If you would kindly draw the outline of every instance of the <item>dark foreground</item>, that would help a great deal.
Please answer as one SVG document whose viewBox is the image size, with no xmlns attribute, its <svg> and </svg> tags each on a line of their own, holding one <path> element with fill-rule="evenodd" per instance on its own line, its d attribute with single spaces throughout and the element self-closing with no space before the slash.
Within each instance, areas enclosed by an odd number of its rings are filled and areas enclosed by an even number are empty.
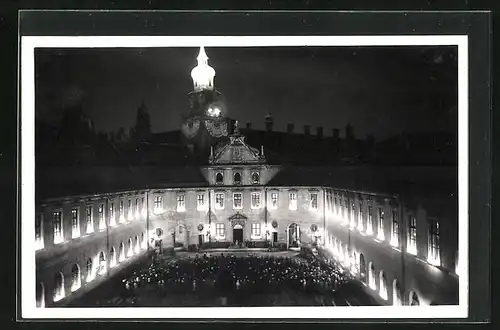
<svg viewBox="0 0 500 330">
<path fill-rule="evenodd" d="M 307 253 L 290 256 L 262 255 L 227 255 L 218 252 L 216 255 L 198 255 L 182 254 L 177 256 L 145 261 L 131 268 L 80 298 L 69 304 L 75 307 L 184 307 L 217 306 L 365 306 L 377 305 L 376 301 L 366 293 L 364 287 L 347 273 L 334 261 L 321 260 Z"/>
</svg>

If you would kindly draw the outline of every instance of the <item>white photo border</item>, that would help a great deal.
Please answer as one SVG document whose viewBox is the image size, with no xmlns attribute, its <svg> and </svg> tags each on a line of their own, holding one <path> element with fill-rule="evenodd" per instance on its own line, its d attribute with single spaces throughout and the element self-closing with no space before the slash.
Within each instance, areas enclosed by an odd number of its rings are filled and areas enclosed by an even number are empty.
<svg viewBox="0 0 500 330">
<path fill-rule="evenodd" d="M 21 291 L 18 295 L 21 299 L 21 318 L 28 319 L 163 319 L 333 319 L 429 319 L 468 318 L 468 257 L 469 191 L 468 182 L 469 178 L 468 83 L 468 35 L 398 35 L 396 36 L 50 36 L 22 36 L 20 53 L 21 101 L 20 116 L 21 126 L 21 197 L 21 235 L 22 239 L 20 267 Z M 35 216 L 35 63 L 34 53 L 35 48 L 140 48 L 163 47 L 252 47 L 319 46 L 323 47 L 344 46 L 458 46 L 458 52 L 458 202 L 459 214 L 458 237 L 460 261 L 459 266 L 459 304 L 452 306 L 359 306 L 355 308 L 339 306 L 331 307 L 235 307 L 213 308 L 123 308 L 37 308 L 35 294 L 35 239 L 33 220 Z"/>
</svg>

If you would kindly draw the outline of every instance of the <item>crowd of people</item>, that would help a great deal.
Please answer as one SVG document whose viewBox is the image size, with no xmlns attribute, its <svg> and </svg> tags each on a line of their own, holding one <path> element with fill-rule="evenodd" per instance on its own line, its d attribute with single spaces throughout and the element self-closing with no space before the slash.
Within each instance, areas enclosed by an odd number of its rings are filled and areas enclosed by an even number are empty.
<svg viewBox="0 0 500 330">
<path fill-rule="evenodd" d="M 129 297 L 139 296 L 143 290 L 155 292 L 161 294 L 194 292 L 200 294 L 207 293 L 221 296 L 239 293 L 243 294 L 262 293 L 278 293 L 284 290 L 301 290 L 314 293 L 330 293 L 334 292 L 351 279 L 350 274 L 344 271 L 341 266 L 334 261 L 319 258 L 310 253 L 302 253 L 297 257 L 284 257 L 268 255 L 249 255 L 242 257 L 221 253 L 213 256 L 205 253 L 191 257 L 154 260 L 149 267 L 140 271 L 133 272 L 130 277 L 123 280 L 124 292 Z"/>
</svg>

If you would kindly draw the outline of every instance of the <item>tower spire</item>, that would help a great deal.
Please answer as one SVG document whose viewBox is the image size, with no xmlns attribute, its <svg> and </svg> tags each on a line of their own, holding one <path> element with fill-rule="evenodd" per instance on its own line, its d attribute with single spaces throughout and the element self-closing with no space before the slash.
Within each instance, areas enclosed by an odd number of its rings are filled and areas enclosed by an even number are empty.
<svg viewBox="0 0 500 330">
<path fill-rule="evenodd" d="M 201 46 L 197 58 L 197 66 L 193 68 L 191 72 L 191 76 L 193 80 L 194 88 L 195 91 L 209 90 L 213 90 L 214 84 L 215 71 L 212 67 L 208 65 L 208 57 L 205 51 L 204 46 Z"/>
</svg>

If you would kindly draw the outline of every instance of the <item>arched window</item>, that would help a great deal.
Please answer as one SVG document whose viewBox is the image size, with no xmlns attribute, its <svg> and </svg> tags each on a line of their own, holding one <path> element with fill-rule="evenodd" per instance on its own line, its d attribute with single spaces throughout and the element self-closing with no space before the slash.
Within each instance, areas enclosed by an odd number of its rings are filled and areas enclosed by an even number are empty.
<svg viewBox="0 0 500 330">
<path fill-rule="evenodd" d="M 371 263 L 370 261 L 368 270 L 369 272 L 368 277 L 369 283 L 369 287 L 374 290 L 376 290 L 376 275 L 375 268 L 372 262 Z"/>
<path fill-rule="evenodd" d="M 116 252 L 114 247 L 113 246 L 110 250 L 109 259 L 109 267 L 112 268 L 116 266 Z"/>
<path fill-rule="evenodd" d="M 365 285 L 367 281 L 366 276 L 366 263 L 364 255 L 361 252 L 360 256 L 360 260 L 359 264 L 360 270 L 360 277 L 361 281 L 365 283 Z"/>
<path fill-rule="evenodd" d="M 388 298 L 387 287 L 387 283 L 385 275 L 383 270 L 381 270 L 379 274 L 379 294 L 382 299 L 387 300 Z"/>
<path fill-rule="evenodd" d="M 53 301 L 56 302 L 64 298 L 65 297 L 64 284 L 64 278 L 63 274 L 60 272 L 55 275 L 54 282 L 54 288 Z"/>
<path fill-rule="evenodd" d="M 141 234 L 141 240 L 140 238 L 141 243 L 141 247 L 142 249 L 146 248 L 146 242 L 144 233 Z"/>
<path fill-rule="evenodd" d="M 411 306 L 418 306 L 420 305 L 418 295 L 413 290 L 410 292 L 409 301 Z"/>
<path fill-rule="evenodd" d="M 125 260 L 125 248 L 123 242 L 121 242 L 119 246 L 119 262 L 121 262 Z"/>
<path fill-rule="evenodd" d="M 39 308 L 44 308 L 45 306 L 45 291 L 44 286 L 42 282 L 38 282 L 36 288 L 36 307 Z"/>
<path fill-rule="evenodd" d="M 352 254 L 351 271 L 353 274 L 357 274 L 359 270 L 359 266 L 358 262 L 359 260 L 356 251 L 353 251 Z"/>
<path fill-rule="evenodd" d="M 128 240 L 127 248 L 128 246 L 127 253 L 126 257 L 130 257 L 133 256 L 133 247 L 132 240 L 130 237 Z"/>
<path fill-rule="evenodd" d="M 86 274 L 87 282 L 88 282 L 92 281 L 94 277 L 94 273 L 92 257 L 87 260 L 86 267 Z"/>
<path fill-rule="evenodd" d="M 216 184 L 222 184 L 223 182 L 223 174 L 219 172 L 219 173 L 216 174 Z"/>
<path fill-rule="evenodd" d="M 260 180 L 260 176 L 258 172 L 253 172 L 251 176 L 251 180 L 253 184 L 258 184 Z"/>
<path fill-rule="evenodd" d="M 134 243 L 135 248 L 135 252 L 137 255 L 140 251 L 140 245 L 138 236 L 135 236 Z"/>
<path fill-rule="evenodd" d="M 102 275 L 103 274 L 106 272 L 106 260 L 105 255 L 103 251 L 102 250 L 99 254 L 99 255 L 98 274 Z"/>
<path fill-rule="evenodd" d="M 81 287 L 81 279 L 80 268 L 78 264 L 74 264 L 71 271 L 72 277 L 72 282 L 71 291 L 73 292 L 77 290 Z"/>
<path fill-rule="evenodd" d="M 241 184 L 241 174 L 238 172 L 237 171 L 234 175 L 234 184 L 237 184 L 235 185 Z"/>
<path fill-rule="evenodd" d="M 401 306 L 402 305 L 401 294 L 401 289 L 398 280 L 395 278 L 393 282 L 393 305 L 397 306 Z"/>
</svg>

